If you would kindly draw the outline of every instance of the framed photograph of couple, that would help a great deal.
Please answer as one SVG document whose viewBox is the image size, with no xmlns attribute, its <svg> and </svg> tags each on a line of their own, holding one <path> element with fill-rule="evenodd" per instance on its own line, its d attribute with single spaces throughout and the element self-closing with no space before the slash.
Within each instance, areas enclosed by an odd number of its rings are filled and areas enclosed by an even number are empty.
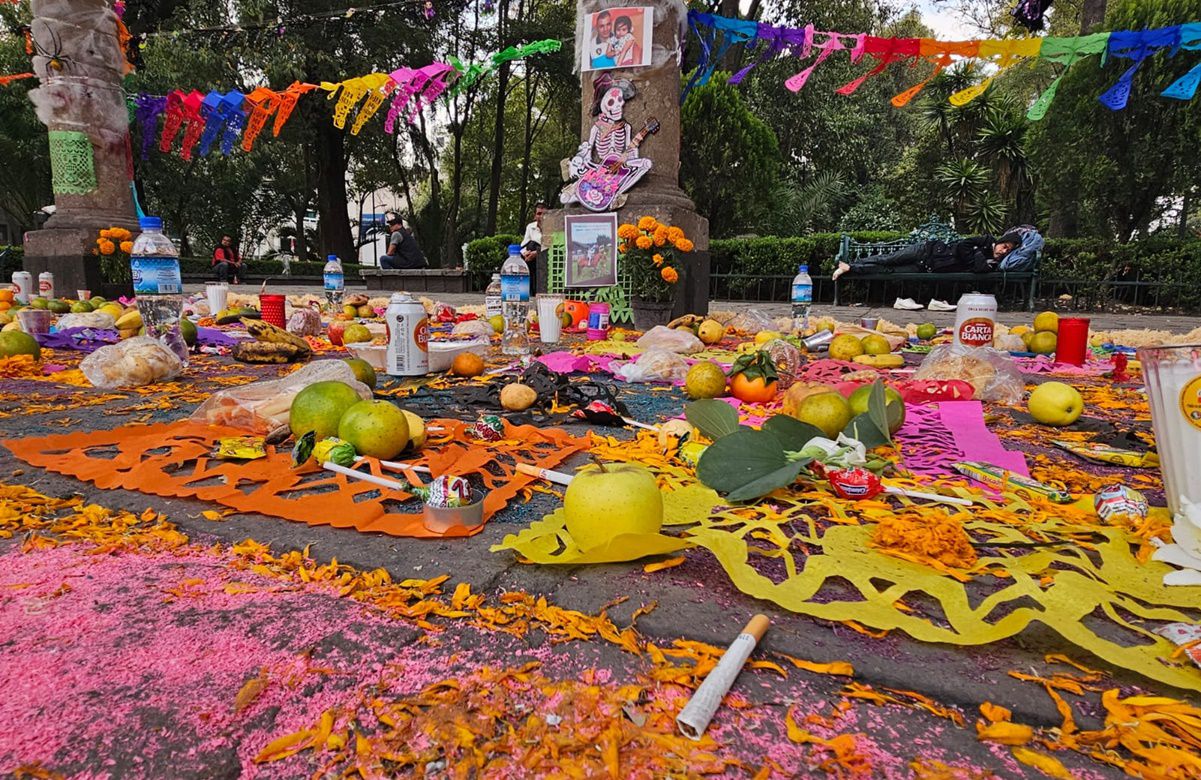
<svg viewBox="0 0 1201 780">
<path fill-rule="evenodd" d="M 581 47 L 583 61 L 581 71 L 594 71 L 621 68 L 645 67 L 651 65 L 651 56 L 653 25 L 653 7 L 618 7 L 585 14 L 584 21 L 584 37 L 585 45 Z"/>
<path fill-rule="evenodd" d="M 609 214 L 569 215 L 565 217 L 566 260 L 565 265 L 565 288 L 609 287 L 617 284 L 617 236 L 618 222 L 616 213 Z"/>
</svg>

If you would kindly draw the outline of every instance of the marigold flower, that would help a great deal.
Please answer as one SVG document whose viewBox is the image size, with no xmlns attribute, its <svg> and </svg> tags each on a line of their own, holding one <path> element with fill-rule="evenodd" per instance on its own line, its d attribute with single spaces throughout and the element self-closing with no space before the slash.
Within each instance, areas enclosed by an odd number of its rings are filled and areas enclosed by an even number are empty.
<svg viewBox="0 0 1201 780">
<path fill-rule="evenodd" d="M 658 225 L 657 221 L 651 216 L 643 216 L 638 223 L 638 228 L 641 230 L 650 232 L 655 230 Z"/>
<path fill-rule="evenodd" d="M 634 239 L 637 235 L 638 229 L 633 224 L 626 223 L 618 227 L 618 237 L 624 239 Z"/>
<path fill-rule="evenodd" d="M 101 229 L 99 232 L 99 237 L 105 239 L 111 238 L 112 229 Z"/>
<path fill-rule="evenodd" d="M 672 226 L 667 229 L 667 234 L 668 240 L 674 243 L 680 239 L 686 237 L 684 232 L 680 227 Z"/>
<path fill-rule="evenodd" d="M 652 239 L 649 236 L 643 235 L 636 238 L 635 243 L 638 248 L 645 250 L 650 248 L 653 243 Z"/>
<path fill-rule="evenodd" d="M 112 228 L 110 231 L 110 238 L 120 241 L 128 241 L 132 236 L 130 232 L 123 228 Z"/>
<path fill-rule="evenodd" d="M 618 246 L 618 252 L 623 254 L 628 252 L 629 247 L 627 243 L 621 242 Z"/>
<path fill-rule="evenodd" d="M 116 248 L 116 245 L 110 240 L 106 238 L 101 238 L 97 243 L 101 254 L 107 256 L 112 255 Z"/>
<path fill-rule="evenodd" d="M 128 240 L 124 240 L 119 245 L 122 252 L 127 253 L 127 254 L 132 252 L 133 242 Z"/>
<path fill-rule="evenodd" d="M 660 275 L 663 280 L 670 284 L 673 284 L 677 282 L 679 278 L 678 272 L 673 267 L 667 266 L 661 269 Z"/>
<path fill-rule="evenodd" d="M 694 243 L 690 240 L 686 238 L 680 238 L 674 242 L 677 249 L 682 252 L 691 252 L 694 248 Z"/>
<path fill-rule="evenodd" d="M 664 256 L 658 253 L 654 253 L 652 260 L 656 266 L 661 265 L 664 261 Z"/>
</svg>

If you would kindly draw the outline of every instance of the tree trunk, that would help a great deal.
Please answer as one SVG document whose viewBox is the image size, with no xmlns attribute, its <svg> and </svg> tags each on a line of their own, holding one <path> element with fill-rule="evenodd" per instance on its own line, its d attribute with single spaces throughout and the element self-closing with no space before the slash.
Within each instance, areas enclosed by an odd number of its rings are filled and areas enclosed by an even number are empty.
<svg viewBox="0 0 1201 780">
<path fill-rule="evenodd" d="M 1049 219 L 1048 238 L 1063 238 L 1074 237 L 1078 234 L 1079 226 L 1078 213 L 1074 205 L 1061 204 L 1058 208 L 1054 209 Z"/>
<path fill-rule="evenodd" d="M 1083 0 L 1081 12 L 1081 34 L 1084 35 L 1090 34 L 1104 23 L 1106 12 L 1107 0 Z"/>
<path fill-rule="evenodd" d="M 494 134 L 487 215 L 484 231 L 486 235 L 495 235 L 497 231 L 497 220 L 503 173 L 505 137 L 505 106 L 512 63 L 505 61 L 497 69 Z M 500 50 L 505 47 L 509 0 L 501 0 L 497 10 L 498 18 L 498 41 Z"/>
<path fill-rule="evenodd" d="M 318 231 L 320 255 L 335 254 L 345 262 L 357 260 L 352 235 L 348 210 L 348 197 L 346 181 L 346 165 L 343 133 L 323 116 L 316 117 L 317 138 L 317 200 L 319 219 Z"/>
<path fill-rule="evenodd" d="M 307 240 L 305 232 L 304 219 L 307 212 L 307 199 L 300 198 L 294 210 L 294 215 L 296 230 L 294 252 L 297 260 L 302 261 L 307 260 L 308 253 Z"/>
</svg>

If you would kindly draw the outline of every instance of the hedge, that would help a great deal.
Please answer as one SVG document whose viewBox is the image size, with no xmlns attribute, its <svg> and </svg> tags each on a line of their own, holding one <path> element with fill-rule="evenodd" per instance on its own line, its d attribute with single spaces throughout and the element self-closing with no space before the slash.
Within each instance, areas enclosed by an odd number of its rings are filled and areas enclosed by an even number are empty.
<svg viewBox="0 0 1201 780">
<path fill-rule="evenodd" d="M 476 290 L 483 290 L 489 282 L 492 274 L 498 273 L 502 264 L 507 257 L 509 245 L 520 243 L 522 236 L 509 234 L 499 234 L 473 240 L 467 244 L 464 257 L 466 266 L 471 273 L 471 289 Z"/>
<path fill-rule="evenodd" d="M 277 260 L 246 260 L 243 265 L 246 275 L 268 277 L 283 276 L 283 263 Z M 316 261 L 292 261 L 290 267 L 292 276 L 304 276 L 321 277 L 325 263 Z M 180 260 L 182 272 L 186 274 L 211 274 L 211 260 L 207 258 L 185 257 Z M 344 274 L 348 279 L 360 277 L 361 264 L 343 263 Z"/>
<path fill-rule="evenodd" d="M 834 259 L 840 248 L 842 233 L 817 233 L 802 237 L 764 237 L 717 240 L 709 242 L 713 274 L 735 273 L 748 276 L 795 275 L 800 264 L 807 264 L 812 275 L 828 275 L 834 270 Z M 877 231 L 852 233 L 853 240 L 864 242 L 894 241 L 906 238 L 907 233 Z"/>
<path fill-rule="evenodd" d="M 0 246 L 0 279 L 5 287 L 11 279 L 13 273 L 23 270 L 23 262 L 24 252 L 22 246 L 14 245 L 9 246 Z"/>
</svg>

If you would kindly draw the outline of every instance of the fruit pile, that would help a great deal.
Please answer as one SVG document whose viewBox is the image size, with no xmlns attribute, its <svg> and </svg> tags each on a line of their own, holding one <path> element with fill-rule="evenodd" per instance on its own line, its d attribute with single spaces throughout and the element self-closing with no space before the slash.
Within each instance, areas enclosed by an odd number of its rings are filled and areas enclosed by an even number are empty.
<svg viewBox="0 0 1201 780">
<path fill-rule="evenodd" d="M 296 394 L 290 407 L 289 428 L 297 440 L 311 433 L 317 444 L 335 437 L 351 446 L 356 454 L 389 460 L 407 452 L 414 452 L 424 446 L 427 434 L 423 420 L 413 412 L 401 409 L 387 400 L 363 400 L 351 386 L 337 380 L 313 383 Z"/>
</svg>

